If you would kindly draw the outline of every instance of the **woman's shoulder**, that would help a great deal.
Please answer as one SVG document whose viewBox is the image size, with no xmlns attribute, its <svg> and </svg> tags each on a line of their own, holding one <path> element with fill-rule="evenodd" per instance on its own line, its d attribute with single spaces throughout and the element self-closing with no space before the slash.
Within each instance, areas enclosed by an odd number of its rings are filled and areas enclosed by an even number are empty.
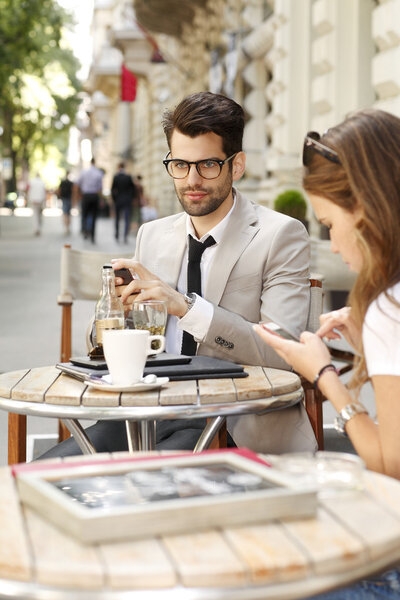
<svg viewBox="0 0 400 600">
<path fill-rule="evenodd" d="M 381 314 L 389 318 L 400 321 L 400 281 L 393 286 L 380 294 L 370 305 L 367 311 L 366 320 L 370 319 L 371 317 L 375 317 Z"/>
</svg>

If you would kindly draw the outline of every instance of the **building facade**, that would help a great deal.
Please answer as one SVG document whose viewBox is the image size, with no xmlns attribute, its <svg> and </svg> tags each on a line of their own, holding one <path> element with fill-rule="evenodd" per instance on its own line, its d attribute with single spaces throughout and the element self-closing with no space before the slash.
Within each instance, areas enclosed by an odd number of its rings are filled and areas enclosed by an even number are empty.
<svg viewBox="0 0 400 600">
<path fill-rule="evenodd" d="M 238 187 L 255 201 L 272 207 L 275 196 L 286 188 L 300 187 L 302 141 L 307 130 L 323 131 L 339 122 L 351 111 L 372 106 L 383 108 L 400 116 L 400 0 L 213 0 L 97 0 L 93 20 L 94 58 L 87 87 L 92 99 L 93 148 L 99 165 L 105 167 L 109 178 L 121 158 L 125 159 L 131 172 L 142 175 L 146 191 L 163 217 L 179 210 L 171 182 L 161 162 L 168 151 L 161 124 L 163 110 L 174 107 L 186 94 L 204 90 L 223 93 L 233 98 L 244 107 L 246 114 L 244 149 L 247 155 L 247 172 Z M 120 77 L 122 63 L 135 74 L 137 81 L 136 99 L 132 102 L 121 102 Z"/>
</svg>

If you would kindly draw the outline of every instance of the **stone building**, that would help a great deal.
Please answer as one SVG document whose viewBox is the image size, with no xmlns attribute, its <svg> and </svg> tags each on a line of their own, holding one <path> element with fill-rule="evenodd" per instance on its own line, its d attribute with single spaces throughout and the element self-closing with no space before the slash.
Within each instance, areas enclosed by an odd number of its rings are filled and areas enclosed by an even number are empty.
<svg viewBox="0 0 400 600">
<path fill-rule="evenodd" d="M 131 171 L 142 175 L 147 192 L 156 205 L 161 216 L 175 212 L 178 208 L 173 188 L 161 162 L 168 151 L 160 123 L 163 109 L 175 106 L 185 94 L 208 89 L 231 96 L 246 109 L 244 145 L 248 160 L 246 174 L 239 186 L 251 199 L 272 206 L 273 199 L 282 189 L 299 186 L 302 142 L 306 130 L 323 131 L 343 119 L 348 112 L 365 107 L 376 106 L 400 115 L 400 0 L 223 0 L 96 0 L 93 20 L 94 58 L 87 87 L 92 97 L 93 144 L 99 162 L 105 166 L 109 178 L 120 158 L 125 158 Z M 120 102 L 120 76 L 122 63 L 137 76 L 137 94 L 134 102 Z"/>
</svg>

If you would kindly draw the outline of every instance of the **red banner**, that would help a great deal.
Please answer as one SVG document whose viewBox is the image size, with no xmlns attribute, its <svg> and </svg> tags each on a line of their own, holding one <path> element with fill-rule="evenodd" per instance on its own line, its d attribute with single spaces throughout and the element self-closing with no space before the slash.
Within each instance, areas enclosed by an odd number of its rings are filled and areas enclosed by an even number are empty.
<svg viewBox="0 0 400 600">
<path fill-rule="evenodd" d="M 122 64 L 121 75 L 121 101 L 131 102 L 135 100 L 136 96 L 137 83 L 137 79 L 135 75 Z"/>
</svg>

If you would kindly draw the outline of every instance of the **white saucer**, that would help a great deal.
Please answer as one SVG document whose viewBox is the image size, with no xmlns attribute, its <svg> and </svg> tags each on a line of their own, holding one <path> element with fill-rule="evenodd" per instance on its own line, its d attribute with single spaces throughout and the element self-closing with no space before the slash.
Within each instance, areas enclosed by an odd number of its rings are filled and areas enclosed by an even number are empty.
<svg viewBox="0 0 400 600">
<path fill-rule="evenodd" d="M 134 384 L 127 386 L 121 386 L 113 385 L 109 375 L 104 375 L 106 376 L 96 378 L 90 377 L 84 381 L 89 387 L 106 391 L 121 392 L 135 392 L 146 391 L 159 388 L 169 382 L 169 377 L 156 377 L 155 381 L 151 383 L 147 383 L 143 381 L 140 381 Z"/>
</svg>

